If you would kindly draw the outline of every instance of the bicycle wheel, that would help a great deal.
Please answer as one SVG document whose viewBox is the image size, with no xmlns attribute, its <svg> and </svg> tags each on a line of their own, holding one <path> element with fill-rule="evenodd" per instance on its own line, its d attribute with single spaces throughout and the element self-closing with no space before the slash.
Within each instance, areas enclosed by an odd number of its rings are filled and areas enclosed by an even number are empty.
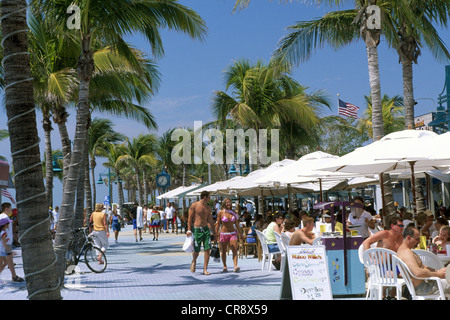
<svg viewBox="0 0 450 320">
<path fill-rule="evenodd" d="M 95 246 L 89 246 L 85 251 L 85 252 L 84 256 L 86 265 L 87 265 L 90 270 L 96 273 L 100 273 L 104 271 L 106 269 L 107 265 L 107 261 L 105 253 L 99 248 Z"/>
</svg>

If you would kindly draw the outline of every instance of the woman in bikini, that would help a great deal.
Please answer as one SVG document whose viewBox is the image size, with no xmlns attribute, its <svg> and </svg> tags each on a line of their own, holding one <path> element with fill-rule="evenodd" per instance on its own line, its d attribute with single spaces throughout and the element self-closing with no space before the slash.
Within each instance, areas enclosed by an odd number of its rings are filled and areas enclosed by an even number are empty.
<svg viewBox="0 0 450 320">
<path fill-rule="evenodd" d="M 239 220 L 237 215 L 232 209 L 232 204 L 231 199 L 227 198 L 222 202 L 222 210 L 218 212 L 216 227 L 216 234 L 220 234 L 219 240 L 221 244 L 221 254 L 223 265 L 223 272 L 227 272 L 226 260 L 228 249 L 228 244 L 232 251 L 234 266 L 234 272 L 237 272 L 241 269 L 237 266 L 238 260 L 238 256 L 237 252 L 238 248 L 238 237 L 242 237 L 242 232 L 239 224 Z"/>
</svg>

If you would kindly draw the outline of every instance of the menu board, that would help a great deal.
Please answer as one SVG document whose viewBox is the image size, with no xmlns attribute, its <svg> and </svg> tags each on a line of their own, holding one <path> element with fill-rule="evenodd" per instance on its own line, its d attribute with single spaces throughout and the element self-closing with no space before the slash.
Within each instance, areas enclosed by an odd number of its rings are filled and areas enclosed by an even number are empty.
<svg viewBox="0 0 450 320">
<path fill-rule="evenodd" d="M 332 300 L 332 294 L 329 276 L 328 266 L 325 246 L 319 246 L 303 245 L 301 246 L 287 246 L 286 251 L 286 262 L 283 272 L 283 276 L 281 292 L 281 299 L 306 300 Z"/>
</svg>

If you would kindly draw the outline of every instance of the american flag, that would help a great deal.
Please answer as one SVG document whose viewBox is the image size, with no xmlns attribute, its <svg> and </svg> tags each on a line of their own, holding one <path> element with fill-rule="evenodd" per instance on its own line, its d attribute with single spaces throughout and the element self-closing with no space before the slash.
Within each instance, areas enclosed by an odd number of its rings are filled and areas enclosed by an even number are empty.
<svg viewBox="0 0 450 320">
<path fill-rule="evenodd" d="M 347 103 L 339 99 L 338 114 L 341 115 L 354 118 L 356 119 L 357 117 L 357 112 L 359 109 L 359 107 L 349 103 Z"/>
<path fill-rule="evenodd" d="M 10 193 L 5 189 L 1 189 L 1 195 L 10 199 L 13 205 L 14 204 L 16 203 L 14 199 Z"/>
</svg>

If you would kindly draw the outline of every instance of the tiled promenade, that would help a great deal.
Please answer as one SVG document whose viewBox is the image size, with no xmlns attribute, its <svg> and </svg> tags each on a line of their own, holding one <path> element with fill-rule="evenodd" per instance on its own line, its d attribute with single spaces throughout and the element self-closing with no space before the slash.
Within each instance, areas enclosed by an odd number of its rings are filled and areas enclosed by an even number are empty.
<svg viewBox="0 0 450 320">
<path fill-rule="evenodd" d="M 223 273 L 221 263 L 210 261 L 209 268 L 210 276 L 203 275 L 203 253 L 197 259 L 197 270 L 193 274 L 189 269 L 192 256 L 182 251 L 182 245 L 185 239 L 185 234 L 176 235 L 172 233 L 160 235 L 159 241 L 152 241 L 152 236 L 147 233 L 143 234 L 144 241 L 135 243 L 132 226 L 126 226 L 119 235 L 119 243 L 115 244 L 111 233 L 110 246 L 107 252 L 108 264 L 106 271 L 100 274 L 91 273 L 81 261 L 79 273 L 66 277 L 66 286 L 61 293 L 64 300 L 221 300 L 278 300 L 280 296 L 280 290 L 282 273 L 274 270 L 270 272 L 261 270 L 261 263 L 255 258 L 251 257 L 239 259 L 240 272 L 234 274 L 231 253 L 228 257 L 228 266 L 229 272 Z M 27 292 L 25 283 L 15 283 L 11 282 L 9 270 L 5 268 L 0 275 L 0 282 L 6 282 L 0 288 L 0 297 L 4 300 L 27 300 Z M 23 277 L 21 251 L 16 249 L 18 254 L 15 258 L 17 274 Z"/>
</svg>

